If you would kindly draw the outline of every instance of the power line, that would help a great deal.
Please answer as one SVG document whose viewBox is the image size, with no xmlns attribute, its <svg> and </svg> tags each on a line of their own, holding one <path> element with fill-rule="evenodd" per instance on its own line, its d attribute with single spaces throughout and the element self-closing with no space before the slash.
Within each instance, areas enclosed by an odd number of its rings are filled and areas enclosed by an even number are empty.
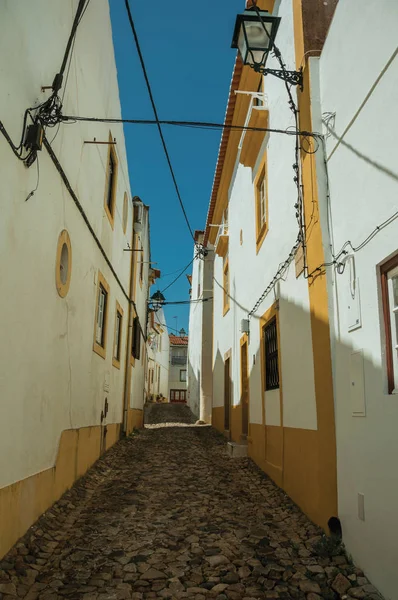
<svg viewBox="0 0 398 600">
<path fill-rule="evenodd" d="M 201 129 L 223 130 L 224 129 L 244 131 L 266 132 L 284 134 L 293 136 L 300 135 L 304 137 L 322 137 L 322 134 L 315 132 L 310 132 L 305 130 L 301 131 L 294 129 L 268 128 L 251 126 L 227 124 L 223 123 L 195 121 L 163 120 L 141 119 L 109 118 L 82 116 L 62 115 L 61 120 L 66 122 L 71 121 L 99 122 L 104 123 L 121 123 L 141 125 L 165 125 Z"/>
<path fill-rule="evenodd" d="M 179 202 L 188 228 L 192 238 L 194 241 L 194 234 L 189 222 L 186 211 L 184 206 L 171 161 L 159 119 L 151 87 L 145 65 L 138 38 L 131 12 L 128 0 L 125 0 L 125 4 L 127 11 L 130 24 L 134 38 L 138 54 L 150 99 L 156 122 L 163 147 L 166 158 L 172 178 Z"/>
<path fill-rule="evenodd" d="M 192 264 L 197 257 L 198 256 L 194 256 L 194 258 L 184 267 L 176 278 L 167 286 L 162 290 L 161 289 L 161 293 L 163 293 L 173 285 L 185 272 Z"/>
</svg>

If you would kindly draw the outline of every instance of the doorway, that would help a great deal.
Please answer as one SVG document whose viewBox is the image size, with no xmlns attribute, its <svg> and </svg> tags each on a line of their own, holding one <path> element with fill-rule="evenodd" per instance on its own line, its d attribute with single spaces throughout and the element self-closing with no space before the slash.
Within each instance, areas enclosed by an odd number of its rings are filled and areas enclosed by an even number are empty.
<svg viewBox="0 0 398 600">
<path fill-rule="evenodd" d="M 231 358 L 229 357 L 225 359 L 224 368 L 224 431 L 230 431 L 230 418 L 231 406 L 230 408 L 231 400 Z"/>
<path fill-rule="evenodd" d="M 247 339 L 241 343 L 241 409 L 242 413 L 241 432 L 241 437 L 245 441 L 248 435 L 249 415 L 249 391 L 248 368 L 248 344 Z"/>
</svg>

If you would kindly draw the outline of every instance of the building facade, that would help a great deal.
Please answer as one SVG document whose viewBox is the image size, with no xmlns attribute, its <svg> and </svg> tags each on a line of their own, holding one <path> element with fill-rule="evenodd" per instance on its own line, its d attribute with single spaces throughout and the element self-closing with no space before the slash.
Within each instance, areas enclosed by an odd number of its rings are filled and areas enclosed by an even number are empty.
<svg viewBox="0 0 398 600">
<path fill-rule="evenodd" d="M 257 5 L 281 18 L 276 40 L 287 69 L 303 69 L 303 91 L 291 87 L 292 98 L 298 109 L 298 130 L 321 135 L 300 135 L 298 161 L 295 152 L 296 137 L 285 134 L 296 127 L 282 81 L 267 76 L 265 80 L 236 59 L 225 120 L 226 125 L 260 126 L 281 132 L 223 131 L 204 239 L 207 248 L 214 251 L 213 307 L 212 424 L 233 441 L 247 446 L 248 454 L 312 519 L 326 529 L 330 516 L 340 517 L 346 550 L 387 598 L 396 598 L 397 524 L 398 479 L 394 460 L 396 453 L 395 421 L 398 372 L 396 321 L 398 279 L 396 137 L 391 115 L 398 100 L 396 32 L 398 13 L 394 4 L 353 1 L 318 3 L 307 0 L 279 3 L 265 0 Z M 190 372 L 198 373 L 205 345 L 202 329 L 192 306 L 189 333 L 192 350 Z M 364 49 L 362 42 L 371 17 L 376 42 Z M 203 285 L 203 273 L 197 264 L 192 277 L 192 294 Z M 189 391 L 197 407 L 200 392 L 194 376 Z M 279 68 L 274 56 L 268 57 L 267 67 Z"/>
<path fill-rule="evenodd" d="M 188 336 L 178 336 L 169 334 L 170 350 L 169 382 L 168 384 L 169 390 L 168 397 L 170 402 L 181 402 L 185 403 L 187 400 L 187 389 L 188 371 L 187 367 L 188 363 Z"/>
<path fill-rule="evenodd" d="M 0 99 L 1 126 L 0 141 L 3 210 L 0 225 L 0 270 L 2 278 L 0 360 L 1 414 L 0 435 L 0 556 L 4 555 L 33 522 L 122 435 L 142 422 L 145 332 L 149 245 L 148 212 L 138 198 L 132 200 L 122 124 L 76 122 L 45 127 L 43 144 L 34 163 L 34 153 L 18 145 L 26 113 L 28 126 L 37 118 L 37 109 L 25 110 L 43 103 L 53 93 L 40 87 L 51 85 L 58 71 L 79 2 L 37 2 L 34 6 L 5 1 L 0 8 L 0 32 L 4 47 L 15 47 L 15 31 L 23 42 L 19 51 L 0 55 L 2 82 L 9 92 Z M 98 0 L 88 6 L 80 21 L 60 94 L 63 114 L 121 117 L 108 1 Z M 142 245 L 142 266 L 137 274 L 137 254 L 129 250 Z"/>
<path fill-rule="evenodd" d="M 168 399 L 168 394 L 170 347 L 166 321 L 163 308 L 149 312 L 148 335 L 148 358 L 146 387 L 147 393 L 147 400 L 150 401 L 164 400 Z"/>
<path fill-rule="evenodd" d="M 329 315 L 331 324 L 337 446 L 338 510 L 342 525 L 344 541 L 348 551 L 386 598 L 397 598 L 397 576 L 398 546 L 395 533 L 398 528 L 398 478 L 396 466 L 398 447 L 395 425 L 398 421 L 396 305 L 398 240 L 397 200 L 398 194 L 397 144 L 398 126 L 392 116 L 398 101 L 398 63 L 396 37 L 398 22 L 398 8 L 388 1 L 363 3 L 339 1 L 314 77 L 313 98 L 322 101 L 314 129 L 325 133 L 325 152 L 318 160 L 326 159 L 329 192 L 322 222 L 323 235 L 337 261 L 336 267 L 328 270 Z M 371 48 L 361 44 L 371 14 L 375 38 Z M 324 178 L 319 176 L 319 189 L 325 188 Z"/>
<path fill-rule="evenodd" d="M 201 420 L 207 423 L 211 423 L 212 415 L 212 388 L 213 384 L 212 367 L 213 321 L 213 305 L 212 301 L 213 283 L 214 253 L 209 247 L 205 256 L 199 257 L 195 245 L 192 274 L 190 281 L 190 296 L 192 303 L 190 308 L 189 323 L 190 341 L 188 345 L 188 362 L 187 366 L 188 378 L 188 404 L 194 414 Z M 195 242 L 203 245 L 204 237 L 204 231 L 195 231 Z M 196 342 L 201 339 L 200 345 Z"/>
<path fill-rule="evenodd" d="M 312 138 L 307 138 L 296 155 L 295 115 L 289 104 L 290 98 L 282 81 L 274 77 L 263 78 L 238 57 L 234 69 L 225 120 L 226 125 L 244 125 L 279 130 L 275 132 L 224 130 L 221 142 L 204 237 L 204 244 L 215 253 L 212 292 L 213 302 L 212 385 L 212 423 L 235 443 L 247 444 L 247 452 L 293 499 L 315 522 L 325 527 L 329 518 L 337 513 L 336 460 L 332 372 L 326 279 L 307 280 L 307 268 L 324 262 L 324 251 L 320 228 L 318 199 L 312 176 L 316 160 L 311 152 Z M 289 69 L 304 67 L 304 92 L 291 88 L 292 99 L 299 112 L 298 128 L 312 132 L 312 111 L 308 60 L 304 57 L 308 50 L 321 50 L 336 3 L 327 3 L 316 14 L 317 34 L 309 26 L 308 3 L 294 2 L 275 3 L 265 0 L 258 5 L 281 18 L 276 42 Z M 279 65 L 276 58 L 270 54 L 266 67 L 277 69 Z M 306 224 L 305 257 L 302 250 L 303 220 Z M 199 345 L 203 354 L 203 337 Z"/>
</svg>

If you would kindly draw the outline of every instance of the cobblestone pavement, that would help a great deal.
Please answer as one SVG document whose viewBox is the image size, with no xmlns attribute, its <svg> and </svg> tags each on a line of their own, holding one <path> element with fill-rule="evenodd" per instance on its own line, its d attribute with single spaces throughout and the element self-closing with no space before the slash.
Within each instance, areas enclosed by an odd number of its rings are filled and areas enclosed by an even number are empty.
<svg viewBox="0 0 398 600">
<path fill-rule="evenodd" d="M 144 420 L 147 427 L 152 428 L 157 428 L 157 426 L 178 426 L 193 425 L 197 420 L 187 405 L 183 404 L 175 404 L 161 403 L 157 404 L 153 403 L 154 404 L 146 404 L 145 411 Z"/>
<path fill-rule="evenodd" d="M 95 466 L 90 472 L 32 527 L 26 535 L 0 563 L 0 596 L 2 600 L 14 598 L 53 600 L 63 599 L 108 600 L 175 598 L 234 600 L 293 598 L 311 600 L 347 598 L 379 598 L 360 570 L 349 563 L 341 549 L 321 536 L 321 532 L 299 510 L 249 459 L 231 459 L 226 455 L 225 440 L 210 427 L 185 425 L 148 428 L 118 443 Z M 161 408 L 154 420 L 171 419 L 168 410 Z"/>
</svg>

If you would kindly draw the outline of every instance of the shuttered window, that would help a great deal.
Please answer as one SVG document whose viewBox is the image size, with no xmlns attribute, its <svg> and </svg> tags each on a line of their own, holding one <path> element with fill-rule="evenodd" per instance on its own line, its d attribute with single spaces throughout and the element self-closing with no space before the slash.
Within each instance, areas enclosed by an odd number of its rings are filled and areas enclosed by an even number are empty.
<svg viewBox="0 0 398 600">
<path fill-rule="evenodd" d="M 279 388 L 279 359 L 278 354 L 277 331 L 277 325 L 276 318 L 273 318 L 263 329 L 263 330 L 265 365 L 265 390 L 273 390 Z"/>
<path fill-rule="evenodd" d="M 135 316 L 133 321 L 132 342 L 132 346 L 131 351 L 132 355 L 135 359 L 139 359 L 140 357 L 141 334 L 140 324 L 138 316 Z"/>
</svg>

